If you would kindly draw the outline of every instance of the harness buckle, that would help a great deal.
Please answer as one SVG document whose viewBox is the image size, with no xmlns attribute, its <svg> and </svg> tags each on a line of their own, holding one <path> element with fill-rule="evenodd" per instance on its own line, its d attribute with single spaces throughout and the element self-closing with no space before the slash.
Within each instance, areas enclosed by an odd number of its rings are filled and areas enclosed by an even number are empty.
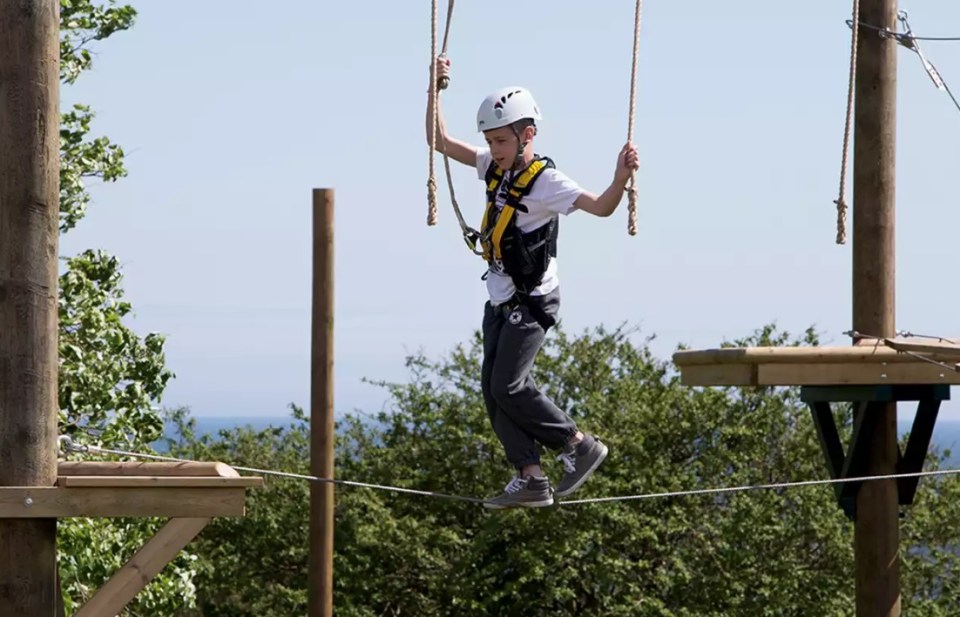
<svg viewBox="0 0 960 617">
<path fill-rule="evenodd" d="M 481 240 L 481 236 L 479 232 L 471 228 L 465 228 L 462 233 L 462 238 L 470 250 L 477 255 L 483 255 L 484 253 L 482 246 L 478 251 L 477 244 Z"/>
</svg>

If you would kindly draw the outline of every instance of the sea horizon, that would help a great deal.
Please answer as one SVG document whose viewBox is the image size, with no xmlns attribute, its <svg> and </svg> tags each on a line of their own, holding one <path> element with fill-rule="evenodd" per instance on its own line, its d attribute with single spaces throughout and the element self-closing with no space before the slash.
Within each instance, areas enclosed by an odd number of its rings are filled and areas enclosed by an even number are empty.
<svg viewBox="0 0 960 617">
<path fill-rule="evenodd" d="M 221 431 L 227 431 L 243 427 L 258 431 L 273 427 L 287 427 L 294 421 L 292 415 L 212 415 L 210 416 L 190 416 L 195 422 L 195 432 L 199 437 L 206 434 L 216 438 Z M 950 455 L 944 463 L 948 466 L 960 466 L 960 419 L 938 419 L 930 444 L 942 450 L 950 450 Z M 165 424 L 164 438 L 153 444 L 158 451 L 165 451 L 163 440 L 176 437 L 176 425 L 169 421 Z M 898 420 L 898 435 L 903 436 L 912 428 L 913 417 Z"/>
</svg>

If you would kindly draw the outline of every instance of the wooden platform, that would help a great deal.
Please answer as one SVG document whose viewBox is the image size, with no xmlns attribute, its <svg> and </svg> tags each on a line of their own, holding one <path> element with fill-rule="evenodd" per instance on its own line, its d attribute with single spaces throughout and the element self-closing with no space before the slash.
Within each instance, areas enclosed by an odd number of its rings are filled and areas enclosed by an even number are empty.
<svg viewBox="0 0 960 617">
<path fill-rule="evenodd" d="M 680 370 L 682 384 L 692 386 L 793 386 L 814 385 L 947 384 L 960 385 L 960 345 L 950 341 L 880 339 L 864 341 L 848 346 L 723 348 L 679 351 L 672 358 Z M 939 362 L 947 366 L 936 365 L 929 361 Z"/>
<path fill-rule="evenodd" d="M 56 485 L 39 487 L 0 487 L 0 518 L 129 517 L 166 517 L 169 521 L 142 547 L 75 613 L 74 617 L 114 617 L 190 542 L 217 516 L 244 516 L 246 488 L 262 487 L 264 481 L 259 477 L 241 477 L 233 468 L 218 462 L 169 463 L 165 462 L 77 462 L 59 461 Z M 62 598 L 57 613 L 63 614 Z"/>
<path fill-rule="evenodd" d="M 764 347 L 737 347 L 681 351 L 674 354 L 673 359 L 680 370 L 682 384 L 693 386 L 800 386 L 800 399 L 810 407 L 821 446 L 832 479 L 852 479 L 866 475 L 868 467 L 868 449 L 883 411 L 890 402 L 918 401 L 917 410 L 905 453 L 897 452 L 896 473 L 911 474 L 921 471 L 941 402 L 949 399 L 951 386 L 960 384 L 960 343 L 948 340 L 891 339 L 861 339 L 849 346 Z M 839 505 L 851 520 L 856 520 L 858 494 L 862 481 L 835 483 L 834 488 Z M 835 404 L 852 406 L 854 426 L 849 447 L 845 453 L 840 439 L 833 408 Z M 900 477 L 897 482 L 898 505 L 912 505 L 917 489 L 919 477 Z"/>
<path fill-rule="evenodd" d="M 125 517 L 197 517 L 244 516 L 245 489 L 261 487 L 264 481 L 258 477 L 241 477 L 230 467 L 221 463 L 63 462 L 59 462 L 57 484 L 51 487 L 0 487 L 0 518 Z"/>
</svg>

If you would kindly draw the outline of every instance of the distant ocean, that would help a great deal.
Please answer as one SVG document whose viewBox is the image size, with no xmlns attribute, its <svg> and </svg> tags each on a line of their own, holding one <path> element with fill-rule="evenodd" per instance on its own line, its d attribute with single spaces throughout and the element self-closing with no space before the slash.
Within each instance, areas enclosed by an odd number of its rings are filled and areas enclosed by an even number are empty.
<svg viewBox="0 0 960 617">
<path fill-rule="evenodd" d="M 219 417 L 213 416 L 211 417 L 194 417 L 195 423 L 195 431 L 198 435 L 209 434 L 216 435 L 222 430 L 229 430 L 240 427 L 249 427 L 255 430 L 261 430 L 271 427 L 288 427 L 293 420 L 290 416 L 227 416 Z M 165 436 L 174 437 L 176 429 L 172 423 L 168 423 L 165 428 Z"/>
<path fill-rule="evenodd" d="M 240 417 L 222 416 L 224 417 L 195 417 L 196 423 L 195 431 L 197 435 L 209 434 L 215 438 L 221 430 L 230 430 L 237 427 L 249 427 L 255 430 L 262 430 L 271 427 L 288 427 L 293 420 L 288 416 L 282 416 L 262 417 L 258 416 Z M 944 464 L 944 468 L 960 466 L 960 421 L 941 421 L 937 422 L 932 440 L 934 445 L 941 450 L 950 450 L 950 456 Z M 899 423 L 899 431 L 901 435 L 907 432 L 911 427 L 911 421 Z M 172 438 L 176 435 L 174 425 L 167 425 L 166 430 L 166 436 Z M 154 444 L 160 449 L 160 444 Z"/>
<path fill-rule="evenodd" d="M 289 416 L 213 416 L 209 417 L 192 417 L 195 422 L 194 431 L 198 437 L 208 434 L 215 439 L 221 431 L 229 431 L 236 428 L 245 427 L 258 431 L 273 427 L 289 427 L 294 420 Z M 174 439 L 177 437 L 176 424 L 169 422 L 165 425 L 164 438 Z M 165 445 L 161 442 L 154 442 L 153 446 L 159 453 L 166 450 Z"/>
</svg>

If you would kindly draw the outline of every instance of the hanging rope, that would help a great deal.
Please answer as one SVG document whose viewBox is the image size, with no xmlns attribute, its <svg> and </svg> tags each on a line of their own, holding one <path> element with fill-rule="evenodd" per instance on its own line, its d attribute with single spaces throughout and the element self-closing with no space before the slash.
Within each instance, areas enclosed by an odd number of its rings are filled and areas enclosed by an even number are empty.
<svg viewBox="0 0 960 617">
<path fill-rule="evenodd" d="M 431 29 L 430 103 L 431 107 L 431 125 L 436 127 L 438 122 L 437 101 L 438 97 L 437 90 L 436 66 L 437 50 L 437 0 L 432 0 Z M 434 156 L 436 145 L 436 130 L 432 130 L 430 135 L 429 152 L 429 172 L 427 185 L 428 189 L 428 213 L 427 222 L 428 226 L 436 225 L 438 220 L 437 209 L 437 189 L 434 167 Z"/>
<path fill-rule="evenodd" d="M 847 204 L 845 199 L 849 144 L 852 122 L 858 39 L 858 27 L 852 27 L 850 68 L 849 75 L 845 124 L 838 199 L 834 202 L 837 207 L 837 228 L 836 243 L 840 245 L 845 244 L 846 240 Z M 859 0 L 853 0 L 853 24 L 859 24 Z"/>
<path fill-rule="evenodd" d="M 434 129 L 431 133 L 429 159 L 428 198 L 429 208 L 427 225 L 435 225 L 437 221 L 437 185 L 435 175 L 434 154 L 436 150 L 436 136 L 440 128 L 439 121 L 439 91 L 447 88 L 450 81 L 446 78 L 438 81 L 436 73 L 438 17 L 437 0 L 432 0 L 431 21 L 431 86 L 430 90 L 431 112 L 431 123 Z M 636 88 L 639 53 L 639 40 L 642 10 L 642 0 L 636 0 L 635 17 L 627 138 L 629 143 L 633 143 L 636 109 Z M 448 156 L 442 143 L 440 150 L 444 158 L 444 165 L 453 207 L 463 234 L 464 240 L 474 253 L 483 254 L 475 245 L 480 238 L 480 233 L 465 223 L 456 198 Z M 635 236 L 637 232 L 637 200 L 636 175 L 635 170 L 631 175 L 626 188 L 628 195 L 628 233 Z M 444 36 L 440 56 L 446 56 L 450 29 L 455 0 L 449 0 Z"/>
<path fill-rule="evenodd" d="M 449 0 L 448 5 L 445 24 L 445 28 L 442 46 L 441 56 L 446 56 L 448 47 L 448 42 L 455 0 Z M 449 84 L 449 79 L 445 77 L 440 80 L 438 86 L 440 90 L 445 90 Z M 436 26 L 436 17 L 434 17 L 434 29 Z M 436 9 L 434 9 L 434 13 L 436 16 Z"/>
<path fill-rule="evenodd" d="M 641 21 L 642 0 L 637 0 L 635 10 L 635 16 L 632 65 L 630 91 L 628 129 L 627 142 L 632 143 L 633 139 L 635 119 L 637 69 L 639 50 L 639 37 Z M 628 233 L 632 236 L 637 234 L 637 197 L 635 171 L 631 175 L 627 188 L 628 196 Z"/>
<path fill-rule="evenodd" d="M 433 0 L 433 10 L 432 27 L 434 43 L 432 47 L 431 86 L 432 123 L 433 129 L 431 137 L 430 179 L 428 183 L 431 197 L 431 213 L 428 219 L 428 225 L 436 224 L 436 182 L 434 176 L 434 163 L 433 154 L 436 149 L 436 135 L 441 131 L 439 112 L 439 91 L 444 90 L 449 86 L 449 80 L 446 76 L 438 80 L 436 76 L 436 32 L 437 28 L 436 5 L 436 0 Z M 478 231 L 467 224 L 462 214 L 456 197 L 449 156 L 442 141 L 439 149 L 443 156 L 446 178 L 453 208 L 465 242 L 474 254 L 482 254 L 482 249 L 478 247 L 477 243 L 481 235 Z M 444 35 L 440 54 L 441 58 L 446 56 L 453 11 L 455 4 L 455 0 L 449 0 Z"/>
</svg>

